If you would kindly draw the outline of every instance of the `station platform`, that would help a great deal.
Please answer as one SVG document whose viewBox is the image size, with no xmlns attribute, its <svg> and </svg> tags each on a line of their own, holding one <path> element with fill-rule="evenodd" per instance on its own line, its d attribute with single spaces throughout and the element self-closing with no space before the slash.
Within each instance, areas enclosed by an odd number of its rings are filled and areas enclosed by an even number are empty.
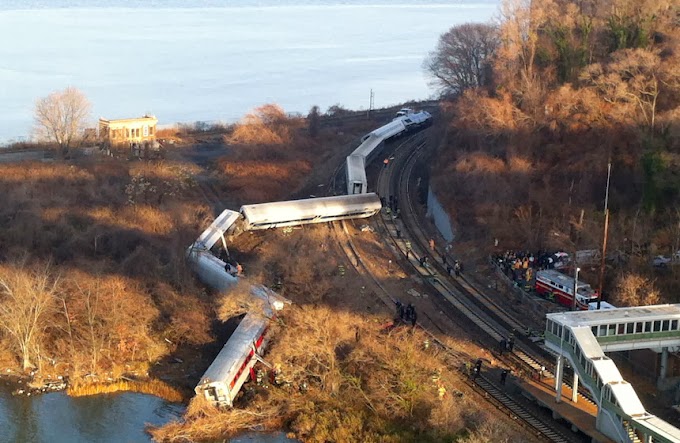
<svg viewBox="0 0 680 443">
<path fill-rule="evenodd" d="M 556 403 L 555 399 L 556 395 L 554 387 L 554 378 L 549 378 L 542 381 L 528 379 L 515 379 L 514 381 L 517 387 L 522 390 L 523 395 L 541 406 L 551 410 L 554 418 L 560 418 L 566 421 L 572 425 L 573 430 L 578 430 L 591 438 L 593 442 L 608 443 L 616 443 L 611 439 L 596 429 L 597 406 L 583 397 L 579 395 L 577 404 L 571 401 L 572 395 L 572 389 L 564 383 L 562 391 L 562 399 L 560 403 Z"/>
</svg>

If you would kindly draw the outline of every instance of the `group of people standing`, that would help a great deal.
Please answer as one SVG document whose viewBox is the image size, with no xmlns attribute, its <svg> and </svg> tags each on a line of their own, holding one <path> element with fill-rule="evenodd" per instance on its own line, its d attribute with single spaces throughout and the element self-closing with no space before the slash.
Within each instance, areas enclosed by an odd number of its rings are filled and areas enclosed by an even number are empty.
<svg viewBox="0 0 680 443">
<path fill-rule="evenodd" d="M 406 306 L 398 300 L 395 302 L 396 306 L 396 311 L 395 322 L 402 322 L 406 324 L 411 323 L 412 326 L 415 326 L 417 321 L 417 313 L 415 307 L 410 303 Z"/>
</svg>

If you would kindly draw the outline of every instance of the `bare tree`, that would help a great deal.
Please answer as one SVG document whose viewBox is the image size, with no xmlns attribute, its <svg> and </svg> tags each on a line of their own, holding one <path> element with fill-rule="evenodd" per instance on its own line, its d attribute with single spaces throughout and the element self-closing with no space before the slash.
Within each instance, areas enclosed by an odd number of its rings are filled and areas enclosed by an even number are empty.
<svg viewBox="0 0 680 443">
<path fill-rule="evenodd" d="M 633 50 L 627 49 L 612 54 L 612 61 L 608 64 L 596 63 L 587 67 L 581 75 L 580 79 L 585 83 L 595 87 L 605 101 L 621 106 L 629 104 L 638 109 L 643 124 L 653 133 L 655 126 L 657 103 L 661 89 L 662 66 L 660 57 L 654 53 L 638 49 Z"/>
<path fill-rule="evenodd" d="M 33 367 L 32 358 L 35 354 L 39 357 L 37 350 L 42 335 L 46 326 L 46 320 L 55 303 L 55 295 L 57 291 L 58 279 L 51 275 L 50 264 L 30 270 L 24 262 L 12 267 L 5 266 L 0 271 L 0 326 L 9 336 L 12 342 L 18 349 L 22 359 L 22 366 L 24 370 Z"/>
<path fill-rule="evenodd" d="M 477 24 L 467 23 L 453 27 L 441 36 L 436 50 L 430 53 L 424 64 L 424 68 L 433 79 L 433 83 L 445 93 L 459 94 L 466 89 L 486 85 L 490 82 L 491 76 L 490 60 L 499 45 L 498 31 L 495 26 L 487 24 Z"/>
<path fill-rule="evenodd" d="M 68 87 L 64 90 L 54 92 L 47 96 L 37 100 L 35 110 L 36 135 L 42 140 L 47 140 L 57 143 L 63 154 L 67 152 L 84 128 L 91 110 L 91 104 L 83 93 L 74 87 Z"/>
</svg>

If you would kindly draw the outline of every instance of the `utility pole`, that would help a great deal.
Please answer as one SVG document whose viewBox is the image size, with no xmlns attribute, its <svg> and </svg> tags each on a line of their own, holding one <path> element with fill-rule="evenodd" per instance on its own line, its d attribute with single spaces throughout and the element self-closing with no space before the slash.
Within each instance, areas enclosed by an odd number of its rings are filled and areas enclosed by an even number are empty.
<svg viewBox="0 0 680 443">
<path fill-rule="evenodd" d="M 580 273 L 580 269 L 579 267 L 575 267 L 575 272 L 573 288 L 573 290 L 572 311 L 575 311 L 577 308 L 577 303 L 576 305 L 577 299 L 578 279 L 579 271 Z"/>
<path fill-rule="evenodd" d="M 609 213 L 608 208 L 608 202 L 609 190 L 611 171 L 611 160 L 608 164 L 608 173 L 606 187 L 604 211 L 605 218 L 604 225 L 603 241 L 601 259 L 600 275 L 598 293 L 597 309 L 601 309 L 602 293 L 603 289 L 605 268 L 606 258 L 606 253 L 608 234 Z"/>
<path fill-rule="evenodd" d="M 374 93 L 372 89 L 370 91 L 369 104 L 369 108 L 367 113 L 367 117 L 370 117 L 371 111 L 373 110 L 374 106 Z"/>
</svg>

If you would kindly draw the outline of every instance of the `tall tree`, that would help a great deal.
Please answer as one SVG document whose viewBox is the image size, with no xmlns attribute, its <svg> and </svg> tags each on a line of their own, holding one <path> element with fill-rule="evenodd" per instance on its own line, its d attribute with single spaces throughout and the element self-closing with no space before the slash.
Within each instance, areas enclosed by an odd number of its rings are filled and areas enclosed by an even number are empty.
<svg viewBox="0 0 680 443">
<path fill-rule="evenodd" d="M 499 44 L 498 29 L 494 25 L 466 23 L 452 27 L 449 31 L 440 36 L 439 42 L 436 50 L 430 53 L 424 64 L 425 71 L 433 78 L 433 84 L 440 88 L 444 94 L 458 94 L 469 88 L 487 85 L 491 79 L 491 72 L 490 61 Z"/>
<path fill-rule="evenodd" d="M 45 329 L 48 315 L 54 307 L 59 278 L 52 277 L 49 265 L 29 269 L 25 263 L 20 263 L 15 266 L 3 266 L 0 270 L 0 326 L 9 336 L 13 344 L 17 347 L 22 359 L 22 366 L 24 370 L 34 367 L 32 357 L 40 355 L 38 350 L 41 337 Z"/>
<path fill-rule="evenodd" d="M 64 155 L 70 148 L 84 128 L 91 110 L 91 104 L 83 93 L 74 87 L 68 87 L 64 90 L 54 92 L 47 96 L 37 100 L 35 108 L 35 114 L 36 134 L 39 139 L 53 142 L 57 144 Z"/>
</svg>

